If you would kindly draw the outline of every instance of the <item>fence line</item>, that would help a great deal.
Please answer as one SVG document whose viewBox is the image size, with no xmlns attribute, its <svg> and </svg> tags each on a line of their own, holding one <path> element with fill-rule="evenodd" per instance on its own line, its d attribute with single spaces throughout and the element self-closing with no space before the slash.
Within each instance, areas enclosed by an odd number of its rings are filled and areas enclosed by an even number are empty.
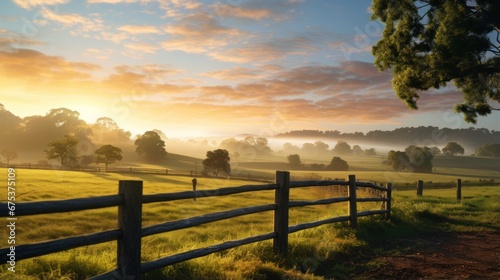
<svg viewBox="0 0 500 280">
<path fill-rule="evenodd" d="M 349 175 L 349 181 L 308 181 L 290 182 L 290 173 L 285 171 L 276 171 L 276 184 L 250 185 L 222 188 L 209 191 L 190 191 L 147 195 L 143 195 L 143 181 L 119 181 L 119 195 L 65 200 L 20 203 L 16 204 L 16 215 L 28 215 L 57 213 L 118 206 L 118 229 L 32 244 L 16 246 L 16 261 L 85 246 L 117 240 L 117 269 L 94 277 L 91 279 L 139 279 L 142 273 L 180 262 L 256 242 L 273 239 L 273 252 L 280 256 L 286 256 L 288 249 L 288 234 L 330 223 L 349 221 L 350 227 L 356 227 L 358 217 L 373 215 L 385 215 L 386 219 L 390 219 L 392 186 L 389 182 L 386 188 L 365 182 L 356 182 L 355 175 Z M 152 261 L 141 263 L 141 241 L 142 237 L 201 225 L 231 218 L 274 210 L 274 228 L 272 232 L 237 240 L 230 241 L 165 257 Z M 166 222 L 142 228 L 142 204 L 176 200 L 228 195 L 256 191 L 275 190 L 275 200 L 273 204 L 251 206 Z M 288 216 L 290 208 L 338 203 L 348 202 L 348 216 L 342 216 L 290 226 Z M 314 201 L 290 200 L 290 189 L 296 188 L 338 185 L 348 188 L 348 196 L 334 197 Z M 364 202 L 383 202 L 384 210 L 357 211 L 357 204 Z M 357 188 L 369 188 L 379 192 L 379 197 L 357 198 L 356 192 Z M 0 262 L 6 263 L 10 247 L 0 249 Z M 0 203 L 0 217 L 8 217 L 7 203 Z M 386 194 L 381 197 L 381 192 Z"/>
</svg>

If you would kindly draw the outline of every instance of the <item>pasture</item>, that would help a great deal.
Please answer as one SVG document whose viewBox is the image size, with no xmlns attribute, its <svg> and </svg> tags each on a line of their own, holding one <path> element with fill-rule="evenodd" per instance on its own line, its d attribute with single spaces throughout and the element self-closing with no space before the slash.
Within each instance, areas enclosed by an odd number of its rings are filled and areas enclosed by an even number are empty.
<svg viewBox="0 0 500 280">
<path fill-rule="evenodd" d="M 463 202 L 457 204 L 454 189 L 434 190 L 424 190 L 424 197 L 417 198 L 414 191 L 394 191 L 393 218 L 389 223 L 378 217 L 360 218 L 358 230 L 352 230 L 341 224 L 326 225 L 290 235 L 290 254 L 286 260 L 277 259 L 273 254 L 271 241 L 252 244 L 171 266 L 146 275 L 145 279 L 268 279 L 285 276 L 289 279 L 320 279 L 325 275 L 342 279 L 355 268 L 337 261 L 370 243 L 376 233 L 394 237 L 412 235 L 438 228 L 442 230 L 499 230 L 500 210 L 500 190 L 498 186 L 463 187 Z M 160 193 L 191 190 L 191 177 L 142 174 L 92 173 L 65 171 L 16 169 L 16 193 L 18 202 L 75 198 L 117 194 L 118 180 L 144 180 L 144 194 Z M 252 235 L 269 232 L 273 223 L 272 213 L 262 213 L 196 227 L 143 238 L 143 262 L 164 256 Z M 16 266 L 16 273 L 9 272 L 6 265 L 0 266 L 0 279 L 82 279 L 114 269 L 116 261 L 116 245 L 114 241 L 21 261 Z M 17 222 L 16 243 L 24 244 L 107 230 L 116 228 L 116 207 L 76 212 L 20 217 Z M 257 204 L 273 203 L 273 194 L 270 190 L 265 192 L 199 199 L 195 202 L 191 200 L 149 204 L 143 206 L 143 226 L 213 212 Z M 344 205 L 318 206 L 290 210 L 290 225 L 344 214 L 348 211 Z M 240 180 L 198 178 L 198 190 L 207 190 L 250 183 Z M 323 188 L 291 190 L 291 199 L 320 199 L 332 194 L 330 190 Z M 386 181 L 375 170 L 329 174 L 330 177 L 346 178 L 348 173 L 356 173 L 361 180 L 375 177 L 372 181 Z M 427 174 L 425 180 L 452 179 L 452 175 L 437 175 Z M 3 202 L 7 191 L 4 187 L 0 192 Z M 7 246 L 6 238 L 2 238 L 0 242 L 2 248 Z M 7 177 L 6 169 L 0 169 L 0 175 Z M 4 226 L 0 234 L 8 236 Z M 472 181 L 482 177 L 466 177 Z M 435 219 L 440 221 L 439 226 L 434 223 Z M 371 264 L 357 264 L 362 267 Z"/>
</svg>

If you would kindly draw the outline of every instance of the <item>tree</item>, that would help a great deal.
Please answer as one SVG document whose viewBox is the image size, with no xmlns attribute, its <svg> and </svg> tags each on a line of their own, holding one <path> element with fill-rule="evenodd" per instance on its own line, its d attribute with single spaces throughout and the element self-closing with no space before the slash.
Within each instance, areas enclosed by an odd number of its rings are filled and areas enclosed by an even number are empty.
<svg viewBox="0 0 500 280">
<path fill-rule="evenodd" d="M 48 143 L 49 149 L 45 151 L 48 159 L 58 159 L 62 166 L 73 167 L 77 162 L 77 152 L 76 147 L 78 143 L 77 139 L 69 135 L 65 135 L 63 139 L 58 140 L 54 141 Z"/>
<path fill-rule="evenodd" d="M 366 149 L 364 152 L 364 155 L 367 156 L 375 156 L 377 155 L 376 150 L 375 148 L 368 148 L 370 149 Z"/>
<path fill-rule="evenodd" d="M 430 150 L 430 151 L 433 156 L 440 155 L 442 151 L 437 147 L 433 146 L 435 147 L 431 147 Z"/>
<path fill-rule="evenodd" d="M 500 103 L 500 1 L 496 0 L 478 0 L 474 1 L 460 0 L 451 1 L 445 0 L 403 0 L 399 1 L 389 0 L 374 0 L 372 6 L 373 11 L 372 20 L 381 20 L 385 25 L 381 40 L 373 47 L 372 52 L 375 57 L 375 65 L 381 70 L 392 70 L 393 76 L 392 85 L 398 97 L 406 102 L 407 106 L 412 109 L 417 109 L 417 102 L 421 91 L 443 87 L 450 81 L 463 93 L 463 103 L 455 105 L 455 110 L 463 114 L 467 122 L 476 123 L 478 115 L 483 116 L 490 114 L 492 110 L 500 110 L 490 105 L 491 102 Z"/>
<path fill-rule="evenodd" d="M 204 169 L 207 174 L 211 174 L 217 178 L 221 171 L 229 175 L 231 171 L 230 162 L 229 152 L 224 149 L 217 149 L 213 151 L 208 151 L 206 155 L 206 159 L 204 159 L 202 163 L 204 167 Z"/>
<path fill-rule="evenodd" d="M 346 155 L 352 153 L 351 147 L 347 142 L 339 140 L 333 149 L 333 151 L 335 154 L 342 155 Z"/>
<path fill-rule="evenodd" d="M 349 170 L 349 166 L 347 162 L 339 157 L 333 157 L 330 163 L 327 167 L 328 170 L 339 171 L 347 171 Z"/>
<path fill-rule="evenodd" d="M 135 142 L 136 148 L 136 152 L 140 155 L 144 154 L 148 160 L 159 160 L 165 157 L 167 153 L 165 149 L 165 142 L 161 138 L 157 132 L 151 131 L 146 131 L 142 136 L 138 136 Z"/>
<path fill-rule="evenodd" d="M 7 148 L 0 150 L 0 154 L 7 162 L 7 166 L 11 165 L 10 164 L 10 161 L 18 158 L 18 155 L 16 151 L 12 149 Z"/>
<path fill-rule="evenodd" d="M 118 161 L 122 160 L 122 149 L 119 148 L 111 145 L 104 145 L 99 148 L 95 150 L 96 160 L 97 163 L 105 163 L 105 170 L 107 171 L 108 164 L 112 164 Z"/>
<path fill-rule="evenodd" d="M 406 170 L 410 172 L 411 168 L 410 160 L 406 152 L 398 151 L 391 150 L 388 154 L 387 159 L 387 164 L 392 166 L 393 169 L 397 171 L 402 171 Z"/>
<path fill-rule="evenodd" d="M 289 163 L 292 168 L 298 168 L 302 166 L 302 162 L 300 158 L 300 155 L 296 154 L 289 154 L 287 158 Z"/>
<path fill-rule="evenodd" d="M 479 156 L 499 157 L 500 157 L 500 144 L 486 144 L 481 146 L 476 149 L 476 155 Z"/>
<path fill-rule="evenodd" d="M 443 153 L 453 155 L 459 154 L 463 155 L 464 153 L 465 152 L 463 147 L 456 142 L 448 142 L 447 144 L 442 150 Z"/>
<path fill-rule="evenodd" d="M 132 134 L 128 131 L 125 131 L 119 127 L 117 123 L 112 119 L 108 117 L 99 117 L 96 121 L 91 127 L 92 131 L 93 141 L 97 143 L 103 143 L 124 144 L 128 144 L 132 142 L 130 138 Z"/>
<path fill-rule="evenodd" d="M 352 153 L 355 155 L 359 155 L 363 154 L 363 152 L 362 148 L 358 145 L 354 145 L 352 148 Z"/>
<path fill-rule="evenodd" d="M 423 147 L 413 146 L 415 147 L 408 152 L 406 152 L 410 160 L 410 163 L 412 168 L 411 172 L 424 173 L 431 173 L 433 169 L 433 163 L 432 165 L 433 156 L 430 149 L 427 147 Z"/>
</svg>

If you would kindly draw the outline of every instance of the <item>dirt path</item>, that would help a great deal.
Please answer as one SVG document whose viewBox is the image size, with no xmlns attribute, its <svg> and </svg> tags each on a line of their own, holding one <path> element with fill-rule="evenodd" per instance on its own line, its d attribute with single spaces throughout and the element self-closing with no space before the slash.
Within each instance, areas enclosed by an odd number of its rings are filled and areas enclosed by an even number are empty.
<svg viewBox="0 0 500 280">
<path fill-rule="evenodd" d="M 450 233 L 439 233 L 419 238 L 391 240 L 390 244 L 385 245 L 395 254 L 382 256 L 375 256 L 370 260 L 381 265 L 377 268 L 366 272 L 354 278 L 359 279 L 478 279 L 500 279 L 500 232 L 493 233 L 483 232 L 454 232 Z"/>
</svg>

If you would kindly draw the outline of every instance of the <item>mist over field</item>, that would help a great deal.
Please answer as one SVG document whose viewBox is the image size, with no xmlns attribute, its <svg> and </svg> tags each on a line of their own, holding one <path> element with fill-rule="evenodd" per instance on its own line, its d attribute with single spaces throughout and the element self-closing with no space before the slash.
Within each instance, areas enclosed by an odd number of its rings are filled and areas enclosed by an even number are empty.
<svg viewBox="0 0 500 280">
<path fill-rule="evenodd" d="M 152 128 L 145 128 L 144 133 L 151 131 L 163 141 L 167 156 L 159 161 L 152 161 L 137 153 L 136 139 L 142 138 L 141 134 L 133 135 L 119 126 L 113 119 L 106 117 L 99 118 L 93 123 L 88 123 L 82 120 L 78 112 L 65 108 L 52 109 L 44 116 L 36 115 L 22 118 L 15 115 L 2 105 L 0 109 L 0 126 L 5 128 L 0 131 L 0 150 L 7 149 L 14 151 L 18 156 L 9 161 L 11 165 L 43 165 L 60 166 L 58 160 L 47 160 L 48 144 L 70 135 L 78 141 L 76 148 L 80 167 L 97 167 L 94 151 L 104 145 L 113 145 L 122 150 L 122 159 L 113 166 L 147 166 L 197 172 L 203 168 L 202 162 L 208 151 L 219 149 L 227 150 L 232 167 L 232 174 L 253 174 L 269 176 L 268 170 L 280 170 L 293 169 L 313 172 L 326 171 L 334 156 L 346 161 L 350 171 L 364 171 L 391 170 L 386 163 L 389 150 L 404 150 L 411 146 L 424 146 L 433 151 L 434 157 L 434 172 L 439 172 L 439 167 L 465 168 L 470 166 L 485 171 L 500 170 L 500 164 L 497 160 L 480 157 L 474 159 L 469 157 L 484 145 L 500 144 L 500 132 L 482 128 L 454 129 L 431 127 L 404 127 L 389 131 L 376 130 L 367 132 L 343 133 L 339 131 L 296 130 L 264 137 L 250 134 L 230 136 L 178 138 L 170 136 L 170 132 Z M 452 140 L 463 146 L 462 160 L 447 159 L 443 149 Z M 294 165 L 289 160 L 290 155 L 297 155 L 300 162 Z M 4 165 L 6 161 L 5 156 L 0 159 Z"/>
</svg>

